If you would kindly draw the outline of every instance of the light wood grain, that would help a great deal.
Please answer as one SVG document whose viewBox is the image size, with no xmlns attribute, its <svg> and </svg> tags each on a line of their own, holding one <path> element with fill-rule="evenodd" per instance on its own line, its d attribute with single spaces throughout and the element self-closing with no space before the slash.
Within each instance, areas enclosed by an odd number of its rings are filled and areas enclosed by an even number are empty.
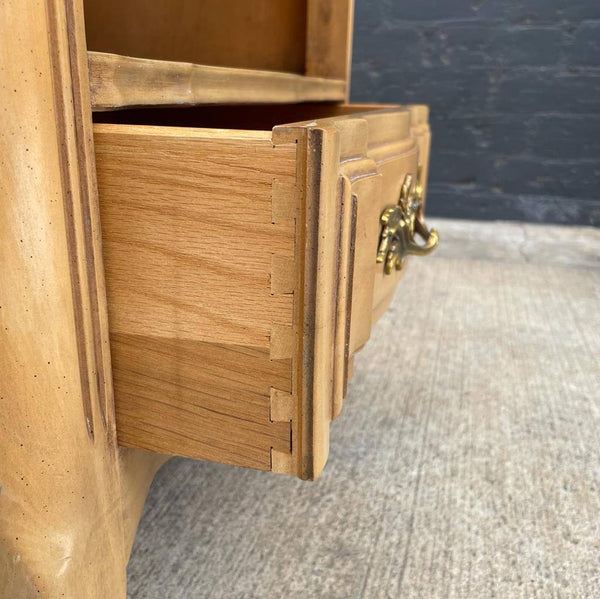
<svg viewBox="0 0 600 599">
<path fill-rule="evenodd" d="M 293 294 L 272 292 L 271 270 L 274 259 L 294 261 L 294 220 L 290 217 L 273 222 L 272 197 L 273 180 L 294 182 L 296 163 L 295 147 L 274 148 L 267 134 L 260 132 L 241 134 L 204 130 L 96 125 L 96 143 L 113 352 L 119 442 L 124 445 L 270 470 L 271 447 L 289 452 L 289 423 L 271 423 L 269 416 L 271 387 L 291 392 L 291 359 L 293 352 L 284 331 L 293 324 Z M 273 354 L 273 343 L 280 349 Z"/>
<path fill-rule="evenodd" d="M 276 127 L 273 132 L 275 144 L 298 139 L 302 150 L 299 165 L 304 190 L 302 207 L 303 233 L 298 242 L 302 250 L 299 260 L 302 283 L 298 288 L 297 300 L 301 306 L 297 326 L 302 329 L 301 354 L 296 361 L 300 373 L 298 387 L 299 418 L 297 440 L 301 478 L 314 479 L 319 475 L 326 462 L 329 446 L 329 424 L 331 420 L 331 399 L 333 391 L 333 360 L 336 282 L 337 278 L 337 246 L 339 239 L 340 205 L 336 198 L 338 190 L 339 138 L 334 128 L 313 123 Z"/>
<path fill-rule="evenodd" d="M 373 307 L 381 308 L 381 298 L 390 299 L 402 273 L 387 276 L 375 261 L 380 229 L 380 215 L 386 206 L 396 204 L 402 182 L 407 172 L 417 172 L 417 133 L 424 144 L 423 160 L 428 161 L 427 112 L 425 107 L 391 107 L 363 113 L 348 111 L 343 115 L 274 128 L 274 139 L 306 139 L 307 161 L 302 174 L 305 180 L 306 240 L 304 244 L 304 283 L 301 289 L 303 308 L 303 368 L 299 401 L 303 476 L 314 479 L 321 471 L 327 458 L 330 420 L 340 414 L 349 379 L 352 375 L 352 357 L 368 340 L 372 325 L 380 315 Z M 311 225 L 310 209 L 320 211 Z"/>
<path fill-rule="evenodd" d="M 143 0 L 131 0 L 126 3 L 115 0 L 86 0 L 86 25 L 89 49 L 92 101 L 95 110 L 107 110 L 130 106 L 230 103 L 234 104 L 324 101 L 340 101 L 348 98 L 349 87 L 353 8 L 353 0 L 282 0 L 278 2 L 255 0 L 242 3 L 232 0 L 209 0 L 199 3 L 192 0 L 177 0 L 167 3 L 148 3 Z"/>
<path fill-rule="evenodd" d="M 0 587 L 3 597 L 125 597 L 125 556 L 120 498 L 120 482 L 113 407 L 102 263 L 100 248 L 89 98 L 81 7 L 77 1 L 48 0 L 44 2 L 6 0 L 0 11 L 1 103 L 0 160 L 2 171 L 0 214 L 0 504 Z"/>
<path fill-rule="evenodd" d="M 272 143 L 281 149 L 294 149 L 296 156 L 293 178 L 277 178 L 273 180 L 271 195 L 272 205 L 272 222 L 276 224 L 288 222 L 294 222 L 294 251 L 291 257 L 273 257 L 271 273 L 271 293 L 287 293 L 293 301 L 292 321 L 289 326 L 274 326 L 271 335 L 270 358 L 277 357 L 283 344 L 277 342 L 283 338 L 288 349 L 291 371 L 291 384 L 288 390 L 271 387 L 270 417 L 273 422 L 288 423 L 290 434 L 290 446 L 283 450 L 276 447 L 271 448 L 271 470 L 276 473 L 302 475 L 304 450 L 301 443 L 303 423 L 302 378 L 302 358 L 304 339 L 304 331 L 300 325 L 304 308 L 302 287 L 303 277 L 302 266 L 304 259 L 305 219 L 303 173 L 303 157 L 306 151 L 306 143 L 302 137 L 296 138 L 292 137 L 279 140 L 272 138 Z"/>
<path fill-rule="evenodd" d="M 272 324 L 290 324 L 292 317 L 292 299 L 285 294 L 270 295 L 270 275 L 273 255 L 293 258 L 294 232 L 292 219 L 272 225 L 271 186 L 273 178 L 293 178 L 296 158 L 294 148 L 275 150 L 266 136 L 260 133 L 239 140 L 234 135 L 214 135 L 209 129 L 199 134 L 176 128 L 139 128 L 115 125 L 96 125 L 96 141 L 106 261 L 112 287 L 110 301 L 112 333 L 131 334 L 144 328 L 145 334 L 161 338 L 180 338 L 204 342 L 236 344 L 268 348 Z"/>
<path fill-rule="evenodd" d="M 360 107 L 335 106 L 330 117 L 276 126 L 273 131 L 165 126 L 172 117 L 178 125 L 198 122 L 202 115 L 219 123 L 248 127 L 243 110 L 219 111 L 208 117 L 202 110 L 133 111 L 114 116 L 125 124 L 139 119 L 146 125 L 98 123 L 95 130 L 115 378 L 119 440 L 123 445 L 316 478 L 327 460 L 330 420 L 339 414 L 351 372 L 352 355 L 369 339 L 375 305 L 391 296 L 399 276 L 383 277 L 381 265 L 375 263 L 381 213 L 386 205 L 394 204 L 406 172 L 416 169 L 417 145 L 412 135 L 410 110 L 396 107 L 362 113 Z M 290 114 L 311 114 L 309 109 L 286 111 Z M 255 110 L 250 122 L 260 122 L 263 117 Z"/>
<path fill-rule="evenodd" d="M 229 103 L 236 104 L 335 101 L 343 100 L 346 95 L 346 82 L 341 79 L 329 79 L 282 72 L 246 69 L 129 57 L 109 53 L 89 52 L 90 79 L 92 106 L 94 110 L 107 110 L 132 106 L 155 105 L 183 105 Z"/>
</svg>

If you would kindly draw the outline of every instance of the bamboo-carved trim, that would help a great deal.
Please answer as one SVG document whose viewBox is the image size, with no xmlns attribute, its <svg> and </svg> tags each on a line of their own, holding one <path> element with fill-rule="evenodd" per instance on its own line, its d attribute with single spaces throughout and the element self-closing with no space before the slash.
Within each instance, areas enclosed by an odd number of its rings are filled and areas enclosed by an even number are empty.
<svg viewBox="0 0 600 599">
<path fill-rule="evenodd" d="M 156 105 L 190 105 L 224 103 L 230 102 L 247 104 L 322 101 L 340 101 L 345 98 L 347 86 L 345 80 L 328 77 L 311 77 L 290 73 L 203 65 L 180 62 L 139 58 L 99 52 L 89 52 L 92 104 L 95 112 L 131 106 Z"/>
</svg>

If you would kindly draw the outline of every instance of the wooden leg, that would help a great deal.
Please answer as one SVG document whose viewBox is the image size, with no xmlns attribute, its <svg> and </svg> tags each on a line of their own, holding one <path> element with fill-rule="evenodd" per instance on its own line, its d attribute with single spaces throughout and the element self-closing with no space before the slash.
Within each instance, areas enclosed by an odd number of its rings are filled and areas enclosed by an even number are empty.
<svg viewBox="0 0 600 599">
<path fill-rule="evenodd" d="M 120 464 L 116 440 L 93 148 L 82 8 L 79 0 L 3 0 L 0 6 L 0 278 L 0 596 L 14 599 L 31 596 L 116 599 L 126 596 L 126 548 L 121 491 L 121 473 L 130 481 L 129 459 Z M 155 458 L 146 457 L 148 482 L 127 484 L 138 501 L 145 496 Z M 129 518 L 128 537 L 132 537 L 137 522 L 135 515 Z"/>
<path fill-rule="evenodd" d="M 129 558 L 144 505 L 151 483 L 157 471 L 169 458 L 168 456 L 131 448 L 120 448 L 122 505 L 126 557 Z"/>
</svg>

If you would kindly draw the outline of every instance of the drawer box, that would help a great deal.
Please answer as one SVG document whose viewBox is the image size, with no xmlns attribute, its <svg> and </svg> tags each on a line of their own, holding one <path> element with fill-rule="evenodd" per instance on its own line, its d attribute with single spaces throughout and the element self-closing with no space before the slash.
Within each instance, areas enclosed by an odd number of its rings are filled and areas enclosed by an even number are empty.
<svg viewBox="0 0 600 599">
<path fill-rule="evenodd" d="M 396 203 L 407 174 L 415 174 L 420 163 L 425 180 L 430 146 L 426 107 L 378 107 L 343 105 L 292 105 L 269 107 L 134 110 L 96 115 L 94 130 L 108 301 L 119 444 L 160 452 L 315 478 L 324 466 L 328 454 L 330 421 L 339 414 L 352 369 L 352 356 L 368 340 L 372 324 L 388 306 L 402 270 L 388 275 L 376 260 L 381 229 L 380 218 L 385 208 Z"/>
</svg>

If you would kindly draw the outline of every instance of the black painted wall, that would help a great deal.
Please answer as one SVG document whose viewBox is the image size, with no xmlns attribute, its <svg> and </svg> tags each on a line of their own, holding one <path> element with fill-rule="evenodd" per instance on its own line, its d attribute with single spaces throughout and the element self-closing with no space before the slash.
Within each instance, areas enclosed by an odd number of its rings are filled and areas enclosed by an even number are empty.
<svg viewBox="0 0 600 599">
<path fill-rule="evenodd" d="M 427 212 L 441 216 L 600 225 L 600 0 L 356 0 L 352 87 L 352 100 L 430 104 L 433 135 L 433 147 Z"/>
</svg>

